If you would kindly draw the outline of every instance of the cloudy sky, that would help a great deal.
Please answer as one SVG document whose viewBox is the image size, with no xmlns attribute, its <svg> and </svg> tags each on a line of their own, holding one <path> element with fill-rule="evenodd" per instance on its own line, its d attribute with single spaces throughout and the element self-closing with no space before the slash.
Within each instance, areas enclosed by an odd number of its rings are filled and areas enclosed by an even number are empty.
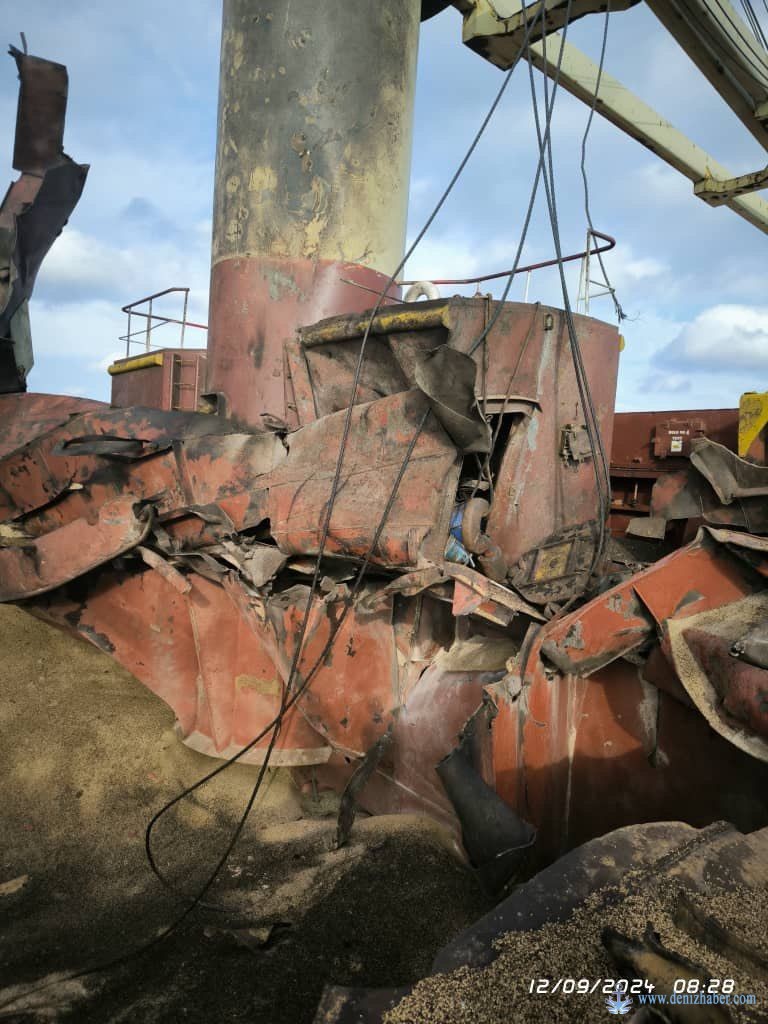
<svg viewBox="0 0 768 1024">
<path fill-rule="evenodd" d="M 71 74 L 66 146 L 72 158 L 92 165 L 82 200 L 41 270 L 31 309 L 36 365 L 29 382 L 32 390 L 108 398 L 107 364 L 121 352 L 124 303 L 174 284 L 192 288 L 190 318 L 206 321 L 220 21 L 219 0 L 135 0 L 130 4 L 75 0 L 31 0 L 3 20 L 7 41 L 18 44 L 18 31 L 25 31 L 31 52 L 66 63 Z M 627 315 L 618 400 L 620 410 L 735 406 L 742 391 L 768 389 L 768 305 L 765 298 L 765 236 L 726 209 L 713 210 L 692 195 L 690 183 L 610 125 L 596 117 L 590 138 L 588 161 L 594 227 L 618 237 L 618 247 L 606 257 L 608 271 Z M 504 268 L 512 263 L 537 158 L 526 68 L 521 65 L 492 124 L 457 189 L 410 264 L 411 277 L 467 276 Z M 611 17 L 606 68 L 737 175 L 763 167 L 767 156 L 642 4 Z M 461 16 L 450 8 L 423 27 L 420 46 L 410 223 L 414 234 L 450 176 L 500 84 L 500 73 L 461 45 Z M 583 249 L 586 226 L 578 155 L 588 110 L 562 92 L 552 122 L 563 252 Z M 10 181 L 17 84 L 13 60 L 0 63 L 0 161 Z M 540 200 L 522 257 L 525 263 L 553 255 L 550 227 Z M 602 15 L 574 24 L 569 38 L 596 59 L 599 53 Z M 561 305 L 555 276 L 544 273 L 532 277 L 530 298 Z M 609 321 L 614 315 L 609 299 L 593 300 L 591 313 Z M 575 299 L 578 265 L 568 275 Z M 522 278 L 510 297 L 523 298 Z"/>
</svg>

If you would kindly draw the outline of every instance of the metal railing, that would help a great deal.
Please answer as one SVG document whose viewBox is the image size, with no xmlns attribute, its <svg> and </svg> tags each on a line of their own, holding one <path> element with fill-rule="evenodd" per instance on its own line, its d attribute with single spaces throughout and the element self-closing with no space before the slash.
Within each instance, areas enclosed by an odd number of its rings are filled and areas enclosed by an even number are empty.
<svg viewBox="0 0 768 1024">
<path fill-rule="evenodd" d="M 189 321 L 187 315 L 190 288 L 185 287 L 171 287 L 125 305 L 122 310 L 127 316 L 127 333 L 118 339 L 126 343 L 126 357 L 131 356 L 131 346 L 138 346 L 147 352 L 155 348 L 184 348 L 186 328 L 192 328 L 208 332 L 208 325 Z M 153 301 L 173 293 L 183 293 L 183 307 L 181 319 L 166 316 L 153 312 Z M 168 338 L 166 331 L 161 344 L 153 343 L 153 332 L 159 328 L 169 324 L 179 325 L 179 334 L 176 342 Z M 132 330 L 134 317 L 144 322 L 139 330 Z"/>
</svg>

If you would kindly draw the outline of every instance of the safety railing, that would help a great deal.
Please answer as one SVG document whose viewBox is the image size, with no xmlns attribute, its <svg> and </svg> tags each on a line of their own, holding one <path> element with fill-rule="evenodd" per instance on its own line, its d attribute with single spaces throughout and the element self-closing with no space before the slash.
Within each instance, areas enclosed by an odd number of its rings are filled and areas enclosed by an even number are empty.
<svg viewBox="0 0 768 1024">
<path fill-rule="evenodd" d="M 190 289 L 186 287 L 171 287 L 130 303 L 121 309 L 127 316 L 127 330 L 125 335 L 120 336 L 119 340 L 126 343 L 125 357 L 131 356 L 131 346 L 138 347 L 147 352 L 155 348 L 184 348 L 186 332 L 187 328 L 205 331 L 209 330 L 207 324 L 196 323 L 187 319 Z M 153 302 L 171 294 L 183 294 L 183 306 L 181 318 L 176 318 L 157 313 L 153 307 Z M 160 328 L 175 324 L 179 329 L 177 338 L 169 337 L 169 332 L 164 332 L 161 342 L 156 344 L 152 334 Z M 141 326 L 133 331 L 136 319 L 141 322 Z M 206 344 L 203 338 L 202 345 Z"/>
<path fill-rule="evenodd" d="M 404 299 L 395 294 L 386 293 L 385 297 L 396 302 L 407 301 L 414 301 L 422 296 L 428 299 L 440 298 L 439 286 L 461 286 L 474 284 L 478 287 L 482 283 L 512 276 L 517 277 L 525 275 L 524 302 L 528 303 L 532 274 L 536 271 L 579 260 L 587 261 L 594 256 L 598 257 L 614 248 L 616 244 L 616 238 L 593 229 L 588 232 L 586 249 L 580 252 L 531 264 L 471 277 L 459 278 L 434 278 L 418 280 L 397 280 L 392 283 L 399 287 L 409 287 Z M 378 290 L 346 278 L 341 278 L 341 282 L 378 295 L 382 294 Z M 606 294 L 613 294 L 613 289 L 608 285 L 608 290 L 600 293 L 591 293 L 591 298 Z M 593 246 L 594 241 L 602 243 Z"/>
</svg>

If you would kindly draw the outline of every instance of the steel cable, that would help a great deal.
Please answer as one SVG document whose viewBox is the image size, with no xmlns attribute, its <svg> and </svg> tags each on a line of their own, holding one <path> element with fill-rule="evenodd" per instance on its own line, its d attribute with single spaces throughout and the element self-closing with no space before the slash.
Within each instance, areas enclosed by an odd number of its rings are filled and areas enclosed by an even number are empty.
<svg viewBox="0 0 768 1024">
<path fill-rule="evenodd" d="M 478 337 L 467 351 L 471 355 L 484 343 L 500 316 L 517 272 L 532 217 L 545 159 L 545 148 L 539 139 L 539 156 L 519 241 L 513 266 L 508 275 L 507 280 L 493 315 Z M 545 138 L 549 139 L 554 104 L 559 82 L 562 60 L 562 50 L 555 74 L 551 103 L 545 106 Z M 563 31 L 563 40 L 567 36 L 572 0 L 568 0 Z M 530 38 L 532 22 L 530 26 L 526 21 L 526 38 Z"/>
<path fill-rule="evenodd" d="M 764 50 L 768 50 L 768 41 L 758 16 L 750 0 L 741 0 L 743 9 L 755 36 L 758 41 L 762 46 Z"/>
<path fill-rule="evenodd" d="M 766 54 L 755 48 L 753 41 L 746 35 L 718 0 L 713 0 L 724 17 L 730 24 L 745 45 L 742 55 L 750 66 L 756 78 L 760 81 L 764 88 L 768 88 L 768 63 L 766 63 Z M 722 63 L 731 81 L 746 98 L 748 94 L 745 88 L 735 80 L 733 73 L 722 61 L 722 55 L 720 42 L 716 34 L 703 22 L 696 21 L 692 26 L 694 30 L 698 32 L 701 38 L 706 36 L 715 59 Z M 690 18 L 686 11 L 681 11 L 676 3 L 677 11 L 683 19 L 691 24 Z M 705 0 L 705 4 L 710 12 L 710 17 L 717 21 L 709 0 Z"/>
<path fill-rule="evenodd" d="M 376 316 L 390 288 L 444 206 L 486 130 L 505 93 L 514 71 L 527 48 L 531 33 L 543 10 L 541 5 L 536 16 L 528 25 L 517 54 L 466 152 L 440 198 L 399 264 L 383 288 L 371 313 L 361 342 L 335 470 L 324 520 L 314 573 L 288 677 L 284 686 L 280 709 L 274 720 L 239 751 L 168 802 L 152 817 L 145 834 L 145 847 L 152 871 L 161 877 L 151 849 L 151 837 L 154 826 L 170 809 L 239 760 L 271 732 L 270 740 L 258 774 L 245 808 L 223 854 L 203 886 L 179 915 L 155 937 L 137 948 L 100 964 L 72 972 L 59 979 L 31 987 L 0 1006 L 0 1013 L 21 999 L 67 981 L 75 980 L 121 966 L 154 948 L 172 934 L 201 903 L 226 863 L 244 828 L 258 794 L 280 731 L 282 719 L 303 693 L 332 646 L 371 561 L 397 494 L 397 490 L 428 417 L 429 409 L 425 412 L 410 443 L 385 509 L 377 527 L 371 547 L 364 560 L 341 615 L 334 625 L 324 650 L 296 692 L 292 694 L 314 600 L 320 580 L 321 562 L 328 536 L 333 508 L 339 488 L 342 467 L 363 366 L 366 346 Z M 166 887 L 170 884 L 162 877 Z"/>
<path fill-rule="evenodd" d="M 581 144 L 581 161 L 580 166 L 584 190 L 584 202 L 586 218 L 591 238 L 596 235 L 591 214 L 589 183 L 586 167 L 587 147 L 588 139 L 596 109 L 603 72 L 607 46 L 608 32 L 611 10 L 610 1 L 606 7 L 600 54 L 594 92 Z M 614 305 L 615 311 L 619 322 L 626 318 L 624 311 L 616 296 L 615 290 L 612 286 L 606 270 L 602 254 L 598 248 L 596 253 L 602 274 Z M 585 284 L 589 290 L 589 280 Z"/>
<path fill-rule="evenodd" d="M 585 426 L 590 446 L 598 501 L 597 536 L 587 580 L 601 560 L 604 552 L 606 531 L 606 520 L 610 505 L 610 478 L 607 460 L 600 432 L 599 422 L 593 403 L 589 381 L 583 361 L 578 335 L 576 331 L 563 264 L 558 264 L 566 323 L 578 390 L 584 414 Z M 557 210 L 553 154 L 550 140 L 547 146 L 547 163 L 543 176 L 547 206 L 556 254 L 562 256 L 562 248 Z M 529 60 L 529 76 L 537 138 L 543 139 L 532 66 Z M 544 74 L 544 101 L 546 110 L 548 90 L 548 78 Z M 543 36 L 542 43 L 546 62 L 546 36 Z M 573 597 L 565 607 L 569 607 L 575 602 Z"/>
<path fill-rule="evenodd" d="M 453 190 L 483 135 L 505 93 L 514 71 L 526 49 L 539 13 L 528 25 L 518 52 L 475 135 L 452 177 L 432 211 L 404 256 L 384 286 L 369 316 L 359 351 L 335 469 L 322 529 L 309 596 L 284 691 L 286 700 L 291 691 L 302 652 L 313 600 L 318 588 L 321 572 L 321 564 L 330 527 L 330 522 L 339 486 L 348 439 L 368 341 L 373 323 L 390 288 L 429 229 Z M 151 821 L 147 829 L 145 846 L 150 857 L 151 833 L 155 823 L 177 802 L 196 790 L 205 782 L 201 780 L 162 808 Z M 223 764 L 221 770 L 238 760 L 266 735 L 266 731 Z M 260 786 L 264 771 L 257 776 L 256 787 Z M 157 874 L 156 863 L 150 858 L 150 866 Z M 365 563 L 373 556 L 375 541 Z M 238 837 L 244 825 L 244 819 L 238 829 Z M 213 777 L 217 772 L 205 777 L 205 781 Z M 248 813 L 254 802 L 249 800 Z M 273 742 L 268 749 L 268 755 L 274 746 Z M 279 723 L 274 727 L 279 731 Z"/>
</svg>

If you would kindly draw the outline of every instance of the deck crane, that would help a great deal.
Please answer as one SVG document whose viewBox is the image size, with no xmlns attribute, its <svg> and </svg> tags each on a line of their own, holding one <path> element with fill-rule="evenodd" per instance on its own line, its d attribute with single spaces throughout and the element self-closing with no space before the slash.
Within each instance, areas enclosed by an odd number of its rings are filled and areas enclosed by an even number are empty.
<svg viewBox="0 0 768 1024">
<path fill-rule="evenodd" d="M 567 17 L 572 21 L 597 12 L 621 12 L 636 6 L 644 0 L 578 0 L 542 0 L 524 5 L 520 0 L 455 0 L 453 5 L 463 14 L 463 42 L 500 69 L 509 67 L 529 26 L 541 11 L 542 20 L 532 31 L 528 60 L 550 77 L 558 73 L 560 85 L 581 101 L 595 106 L 596 112 L 641 143 L 693 183 L 694 194 L 712 206 L 726 206 L 763 231 L 768 231 L 768 204 L 755 193 L 768 186 L 768 166 L 737 177 L 581 51 L 556 33 Z M 757 141 L 768 148 L 768 52 L 728 0 L 645 0 L 646 4 Z M 546 50 L 540 41 L 543 31 L 548 35 Z"/>
</svg>

